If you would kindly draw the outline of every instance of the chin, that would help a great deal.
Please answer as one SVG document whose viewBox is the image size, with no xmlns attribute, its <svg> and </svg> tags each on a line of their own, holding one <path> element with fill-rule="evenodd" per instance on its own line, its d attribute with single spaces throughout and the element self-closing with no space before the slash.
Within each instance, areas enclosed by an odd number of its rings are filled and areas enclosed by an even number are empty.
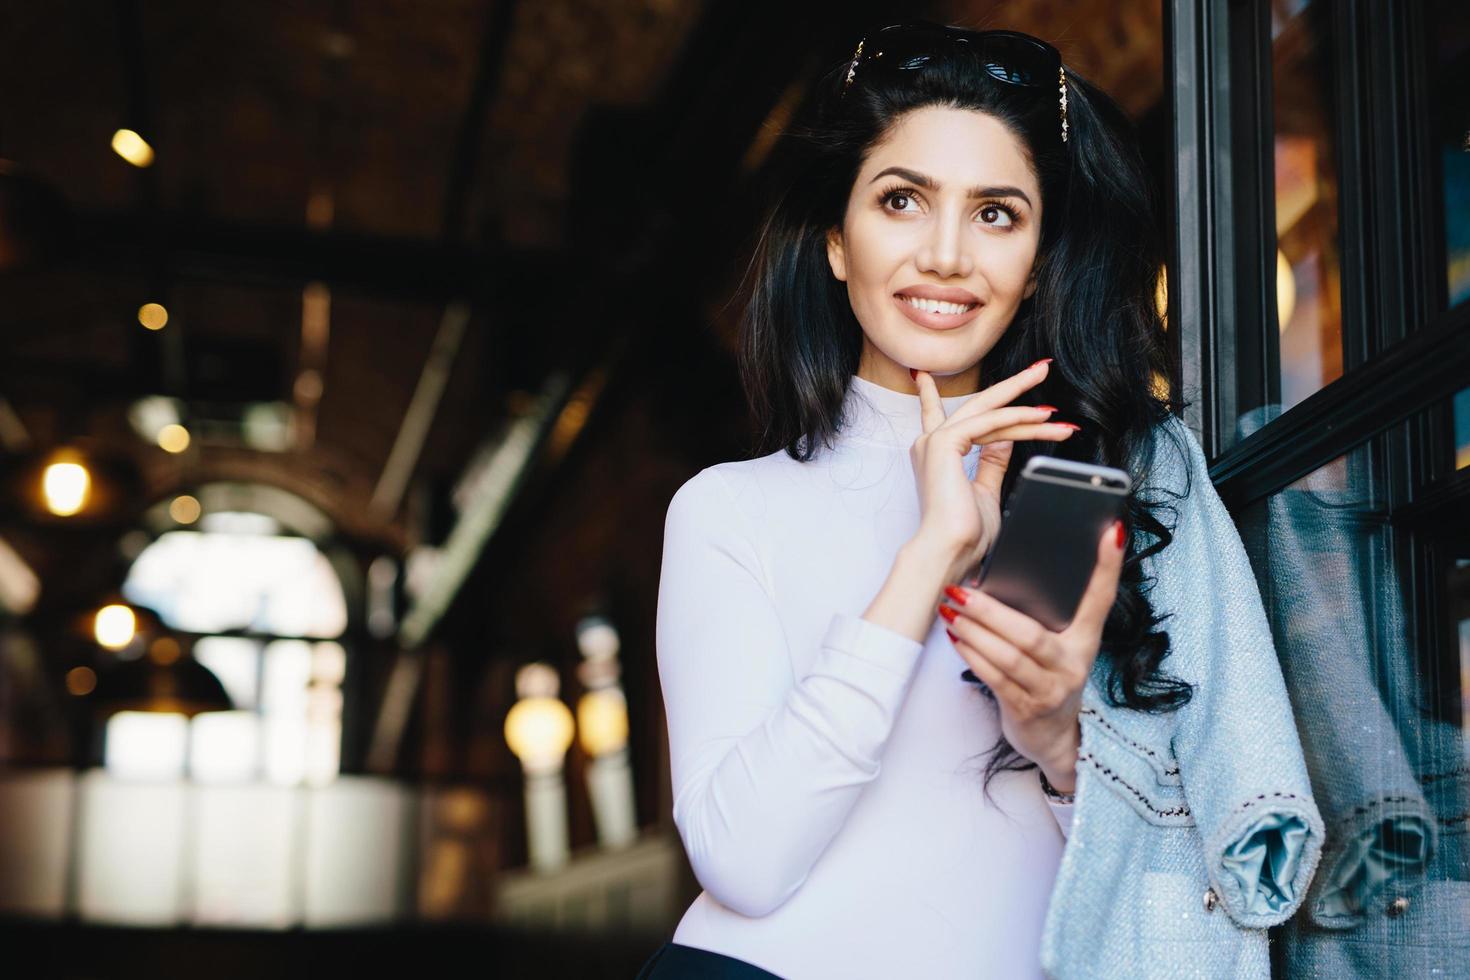
<svg viewBox="0 0 1470 980">
<path fill-rule="evenodd" d="M 979 362 L 981 355 L 977 354 L 972 355 L 968 352 L 956 357 L 954 351 L 945 351 L 937 356 L 932 350 L 916 349 L 907 353 L 907 358 L 894 358 L 902 365 L 919 369 L 938 377 L 943 377 L 963 373 Z"/>
</svg>

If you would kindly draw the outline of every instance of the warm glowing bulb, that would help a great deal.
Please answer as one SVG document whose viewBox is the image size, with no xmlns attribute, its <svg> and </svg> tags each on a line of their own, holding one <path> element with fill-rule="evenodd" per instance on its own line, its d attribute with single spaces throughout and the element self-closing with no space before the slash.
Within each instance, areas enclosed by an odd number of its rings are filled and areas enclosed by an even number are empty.
<svg viewBox="0 0 1470 980">
<path fill-rule="evenodd" d="M 137 133 L 129 129 L 119 129 L 113 135 L 111 145 L 115 152 L 132 165 L 142 168 L 150 166 L 154 158 L 153 148 Z"/>
<path fill-rule="evenodd" d="M 1155 297 L 1156 311 L 1161 321 L 1167 326 L 1168 294 L 1168 287 L 1167 266 L 1161 266 L 1157 275 Z"/>
<path fill-rule="evenodd" d="M 181 453 L 190 445 L 190 435 L 187 429 L 180 424 L 172 423 L 164 426 L 159 432 L 157 438 L 158 445 L 168 453 Z"/>
<path fill-rule="evenodd" d="M 173 663 L 180 658 L 182 651 L 179 642 L 172 637 L 164 636 L 155 639 L 149 646 L 148 653 L 149 657 L 154 663 L 163 666 Z"/>
<path fill-rule="evenodd" d="M 120 650 L 128 646 L 132 641 L 136 632 L 136 616 L 130 607 L 120 604 L 111 604 L 104 607 L 97 612 L 94 623 L 94 634 L 98 644 L 110 650 Z"/>
<path fill-rule="evenodd" d="M 506 741 L 528 773 L 555 772 L 561 765 L 566 752 L 574 737 L 574 723 L 571 711 L 559 699 L 551 697 L 529 697 L 518 701 L 507 715 L 504 728 Z"/>
<path fill-rule="evenodd" d="M 43 490 L 48 510 L 58 516 L 70 516 L 79 512 L 85 505 L 89 494 L 91 479 L 86 466 L 73 462 L 55 462 L 46 467 L 43 478 Z"/>
<path fill-rule="evenodd" d="M 1277 289 L 1278 323 L 1279 332 L 1284 333 L 1288 326 L 1294 313 L 1296 304 L 1296 285 L 1292 266 L 1282 251 L 1277 249 Z"/>
<path fill-rule="evenodd" d="M 175 497 L 169 506 L 169 515 L 176 522 L 180 524 L 191 524 L 197 521 L 201 515 L 202 509 L 200 502 L 194 497 L 186 494 Z"/>
<path fill-rule="evenodd" d="M 577 724 L 579 741 L 584 751 L 595 757 L 607 754 L 622 748 L 627 744 L 629 729 L 627 707 L 625 697 L 621 689 L 615 686 L 587 692 L 579 700 L 577 706 Z"/>
<path fill-rule="evenodd" d="M 168 312 L 161 304 L 149 302 L 140 307 L 138 313 L 138 319 L 141 325 L 150 330 L 156 331 L 162 329 L 168 321 Z"/>
<path fill-rule="evenodd" d="M 78 666 L 67 672 L 65 679 L 66 687 L 69 693 L 75 696 L 85 696 L 95 690 L 97 679 L 96 673 L 90 667 Z"/>
</svg>

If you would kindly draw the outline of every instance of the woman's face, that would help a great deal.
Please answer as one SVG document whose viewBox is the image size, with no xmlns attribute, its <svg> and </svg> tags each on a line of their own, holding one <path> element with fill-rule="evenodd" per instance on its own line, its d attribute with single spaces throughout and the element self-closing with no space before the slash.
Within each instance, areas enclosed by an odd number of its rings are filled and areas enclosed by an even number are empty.
<svg viewBox="0 0 1470 980">
<path fill-rule="evenodd" d="M 846 284 L 850 303 L 865 336 L 858 375 L 893 390 L 914 391 L 908 368 L 931 371 L 944 395 L 971 393 L 979 388 L 979 365 L 1012 320 L 1020 303 L 1035 290 L 1031 275 L 1039 241 L 1042 203 L 1038 181 L 1019 141 L 995 117 L 973 110 L 928 106 L 905 114 L 890 128 L 887 138 L 873 147 L 851 189 L 843 225 L 828 234 L 828 256 L 833 274 Z"/>
</svg>

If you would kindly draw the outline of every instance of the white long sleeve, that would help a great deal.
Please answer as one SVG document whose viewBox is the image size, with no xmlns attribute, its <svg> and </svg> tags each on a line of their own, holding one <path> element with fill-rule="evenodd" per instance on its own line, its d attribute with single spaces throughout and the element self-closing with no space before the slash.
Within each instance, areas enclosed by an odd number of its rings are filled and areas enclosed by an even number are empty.
<svg viewBox="0 0 1470 980">
<path fill-rule="evenodd" d="M 919 642 L 846 612 L 835 612 L 811 670 L 798 680 L 793 679 L 787 639 L 748 538 L 737 523 L 734 502 L 715 469 L 688 481 L 674 497 L 667 513 L 657 632 L 661 684 L 666 694 L 674 792 L 674 817 L 699 882 L 726 907 L 753 917 L 768 914 L 795 892 L 847 816 L 861 789 L 880 773 L 883 751 L 922 647 Z"/>
<path fill-rule="evenodd" d="M 908 450 L 921 428 L 918 399 L 853 377 L 844 408 L 845 425 L 837 446 L 801 463 L 782 453 L 709 467 L 683 485 L 668 506 L 657 614 L 657 656 L 668 727 L 676 825 L 703 892 L 685 913 L 673 938 L 678 943 L 725 953 L 792 980 L 907 976 L 1040 978 L 1040 934 L 1072 807 L 1048 802 L 1034 771 L 1001 772 L 983 793 L 985 754 L 1000 738 L 998 707 L 961 674 L 966 667 L 937 616 L 923 643 L 860 618 L 888 576 L 900 547 L 917 532 L 920 510 Z M 946 413 L 967 400 L 944 398 Z M 972 476 L 979 447 L 964 462 Z"/>
</svg>

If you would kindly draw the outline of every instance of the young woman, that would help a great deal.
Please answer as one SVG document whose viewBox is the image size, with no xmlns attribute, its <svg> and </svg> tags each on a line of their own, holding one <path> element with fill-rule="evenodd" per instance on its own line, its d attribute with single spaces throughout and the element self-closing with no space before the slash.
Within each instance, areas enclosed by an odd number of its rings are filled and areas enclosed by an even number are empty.
<svg viewBox="0 0 1470 980">
<path fill-rule="evenodd" d="M 763 439 L 755 458 L 708 467 L 687 482 L 669 504 L 658 609 L 657 652 L 670 736 L 675 822 L 703 890 L 643 977 L 1039 977 L 1042 931 L 1074 804 L 1083 689 L 1098 660 L 1123 706 L 1165 714 L 1190 701 L 1191 685 L 1160 670 L 1170 643 L 1151 607 L 1139 559 L 1171 545 L 1159 498 L 1134 492 L 1122 520 L 1098 539 L 1095 571 L 1073 623 L 1059 634 L 974 589 L 968 578 L 995 539 L 1008 493 L 1026 458 L 1037 452 L 1124 468 L 1142 485 L 1159 451 L 1190 451 L 1161 382 L 1168 374 L 1155 298 L 1160 261 L 1147 177 L 1126 115 L 1098 89 L 1063 66 L 1054 47 L 1025 35 L 906 23 L 867 34 L 853 57 L 824 79 L 813 121 L 800 130 L 810 159 L 773 211 L 759 248 L 744 328 L 741 372 Z"/>
</svg>

